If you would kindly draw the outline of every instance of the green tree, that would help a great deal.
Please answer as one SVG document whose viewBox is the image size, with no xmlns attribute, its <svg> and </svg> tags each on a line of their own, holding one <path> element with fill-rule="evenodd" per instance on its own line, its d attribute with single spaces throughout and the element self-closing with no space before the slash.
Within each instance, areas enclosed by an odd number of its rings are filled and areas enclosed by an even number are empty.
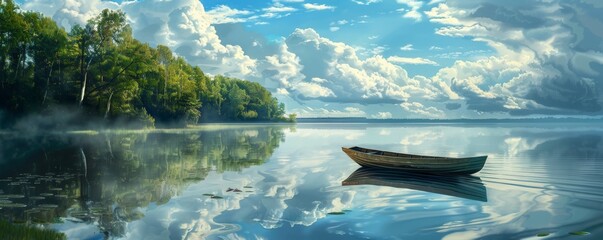
<svg viewBox="0 0 603 240">
<path fill-rule="evenodd" d="M 42 96 L 40 100 L 42 106 L 48 98 L 49 91 L 51 91 L 51 79 L 53 79 L 53 70 L 57 68 L 57 63 L 61 58 L 60 52 L 64 50 L 67 45 L 67 33 L 62 29 L 57 26 L 53 20 L 38 13 L 29 12 L 25 14 L 25 19 L 31 24 L 32 38 L 31 49 L 34 67 L 34 83 L 38 92 L 37 94 Z"/>
<path fill-rule="evenodd" d="M 101 121 L 108 124 L 125 121 L 138 123 L 143 126 L 152 126 L 156 122 L 162 124 L 193 124 L 203 121 L 284 121 L 284 108 L 270 92 L 257 83 L 222 76 L 208 77 L 199 67 L 190 65 L 185 59 L 174 55 L 167 46 L 154 48 L 135 39 L 122 11 L 104 10 L 84 26 L 75 25 L 68 34 L 49 18 L 34 12 L 22 12 L 12 0 L 0 1 L 0 111 L 8 113 L 13 122 L 27 114 L 52 112 L 53 108 L 59 105 L 77 108 L 80 114 L 73 122 Z"/>
</svg>

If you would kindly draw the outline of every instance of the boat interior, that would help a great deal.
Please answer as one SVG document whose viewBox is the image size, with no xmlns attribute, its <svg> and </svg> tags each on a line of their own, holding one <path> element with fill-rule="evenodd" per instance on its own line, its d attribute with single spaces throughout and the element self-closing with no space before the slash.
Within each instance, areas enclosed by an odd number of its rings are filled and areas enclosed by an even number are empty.
<svg viewBox="0 0 603 240">
<path fill-rule="evenodd" d="M 349 148 L 349 149 L 360 152 L 366 153 L 372 155 L 378 155 L 396 157 L 403 157 L 422 158 L 431 158 L 429 159 L 438 158 L 446 158 L 444 157 L 427 156 L 408 154 L 400 153 L 384 151 L 371 149 L 356 146 Z"/>
</svg>

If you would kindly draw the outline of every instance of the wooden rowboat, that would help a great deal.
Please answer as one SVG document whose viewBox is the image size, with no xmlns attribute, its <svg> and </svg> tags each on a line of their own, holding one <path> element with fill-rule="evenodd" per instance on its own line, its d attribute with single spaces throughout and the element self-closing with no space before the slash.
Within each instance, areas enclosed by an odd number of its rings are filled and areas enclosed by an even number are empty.
<svg viewBox="0 0 603 240">
<path fill-rule="evenodd" d="M 472 174 L 481 170 L 485 163 L 487 156 L 482 156 L 462 158 L 441 157 L 416 155 L 384 151 L 359 147 L 355 146 L 350 148 L 342 147 L 342 149 L 350 158 L 363 167 L 394 169 L 404 171 L 437 174 Z"/>
<path fill-rule="evenodd" d="M 342 183 L 343 186 L 366 185 L 385 186 L 399 188 L 403 188 L 445 195 L 478 201 L 487 202 L 487 192 L 486 188 L 479 177 L 468 175 L 457 176 L 455 175 L 444 175 L 436 177 L 433 175 L 410 172 L 401 172 L 397 170 L 380 168 L 369 168 L 361 167 L 354 172 L 346 179 Z"/>
</svg>

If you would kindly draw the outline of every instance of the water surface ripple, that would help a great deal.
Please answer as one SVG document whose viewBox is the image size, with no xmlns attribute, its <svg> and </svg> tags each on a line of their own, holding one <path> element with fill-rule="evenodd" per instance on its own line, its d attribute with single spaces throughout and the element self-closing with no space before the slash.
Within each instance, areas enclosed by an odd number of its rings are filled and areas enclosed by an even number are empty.
<svg viewBox="0 0 603 240">
<path fill-rule="evenodd" d="M 225 127 L 206 127 L 195 130 L 142 132 L 130 131 L 93 132 L 85 134 L 54 134 L 43 136 L 0 135 L 0 218 L 19 224 L 37 224 L 63 232 L 73 239 L 408 239 L 543 239 L 536 234 L 549 233 L 546 239 L 603 239 L 603 125 L 567 124 L 558 125 L 536 124 L 424 124 L 343 124 L 299 124 L 295 126 L 249 125 L 229 125 Z M 354 145 L 399 152 L 457 157 L 483 155 L 489 156 L 484 169 L 471 177 L 447 177 L 403 175 L 362 170 L 341 151 L 341 147 Z M 572 236 L 575 231 L 590 232 L 585 236 Z"/>
</svg>

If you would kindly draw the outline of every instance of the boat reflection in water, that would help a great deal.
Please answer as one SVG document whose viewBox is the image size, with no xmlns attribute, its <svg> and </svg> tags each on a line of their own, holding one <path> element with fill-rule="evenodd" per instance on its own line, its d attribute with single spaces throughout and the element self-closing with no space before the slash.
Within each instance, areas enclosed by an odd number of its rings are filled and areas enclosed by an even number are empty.
<svg viewBox="0 0 603 240">
<path fill-rule="evenodd" d="M 467 176 L 433 175 L 416 173 L 404 172 L 396 170 L 361 167 L 354 172 L 346 179 L 342 183 L 343 186 L 358 185 L 367 185 L 386 186 L 400 188 L 404 188 L 446 195 L 478 201 L 487 202 L 487 192 L 486 188 L 479 177 L 466 175 Z"/>
</svg>

